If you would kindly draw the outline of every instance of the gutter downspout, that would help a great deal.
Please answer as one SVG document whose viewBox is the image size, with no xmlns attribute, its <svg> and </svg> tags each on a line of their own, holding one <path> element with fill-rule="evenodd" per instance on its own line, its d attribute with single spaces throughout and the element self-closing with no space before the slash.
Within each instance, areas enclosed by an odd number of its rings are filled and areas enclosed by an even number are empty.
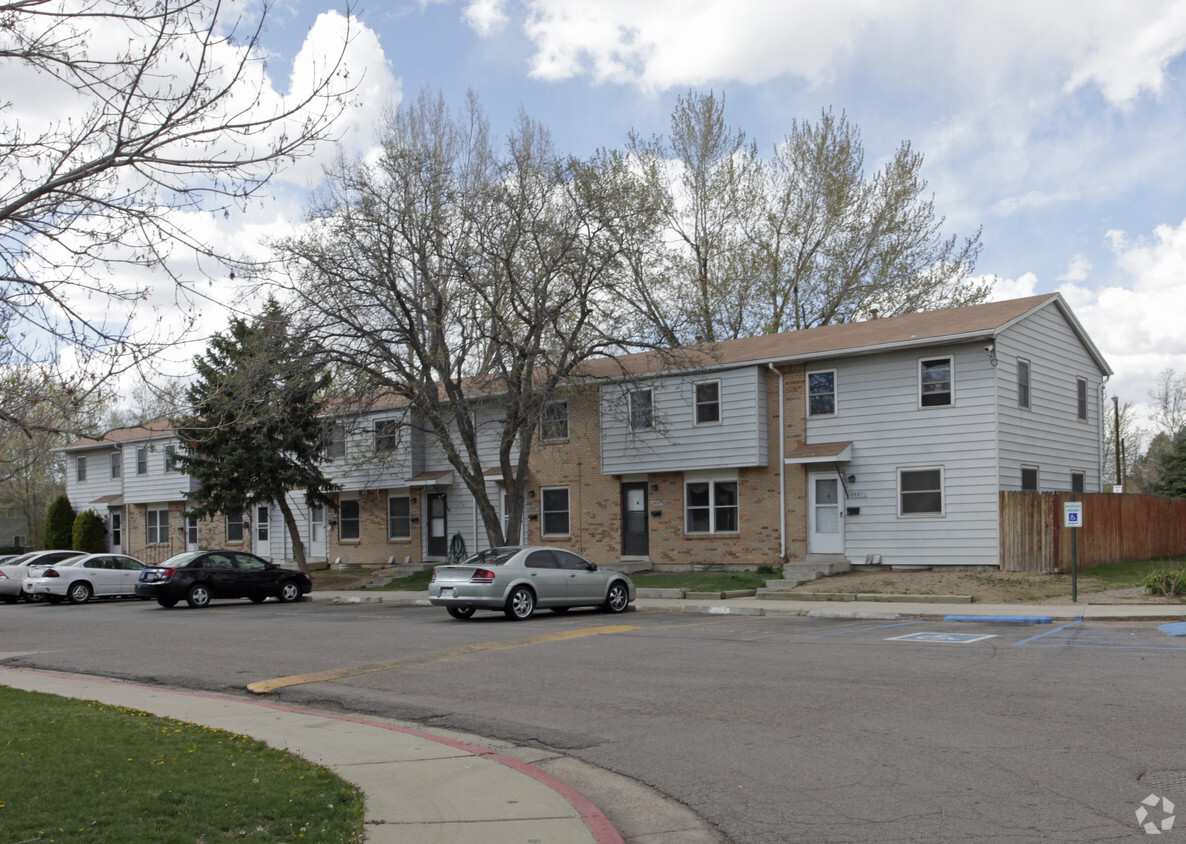
<svg viewBox="0 0 1186 844">
<path fill-rule="evenodd" d="M 768 363 L 766 367 L 778 378 L 779 394 L 778 421 L 779 451 L 780 507 L 780 558 L 785 564 L 787 553 L 786 545 L 785 462 L 784 395 L 784 380 L 782 374 L 773 363 Z"/>
</svg>

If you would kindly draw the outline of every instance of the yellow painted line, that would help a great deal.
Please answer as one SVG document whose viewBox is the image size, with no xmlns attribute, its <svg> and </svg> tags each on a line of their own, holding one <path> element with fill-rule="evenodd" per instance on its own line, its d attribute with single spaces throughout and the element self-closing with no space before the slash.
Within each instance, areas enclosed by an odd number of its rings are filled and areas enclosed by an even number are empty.
<svg viewBox="0 0 1186 844">
<path fill-rule="evenodd" d="M 642 629 L 636 626 L 614 625 L 577 630 L 562 631 L 507 641 L 475 643 L 410 659 L 378 663 L 366 666 L 354 666 L 324 671 L 265 680 L 249 684 L 246 688 L 253 693 L 264 694 L 292 686 L 320 682 L 325 682 L 430 663 L 475 653 L 557 642 L 599 635 L 622 633 Z"/>
</svg>

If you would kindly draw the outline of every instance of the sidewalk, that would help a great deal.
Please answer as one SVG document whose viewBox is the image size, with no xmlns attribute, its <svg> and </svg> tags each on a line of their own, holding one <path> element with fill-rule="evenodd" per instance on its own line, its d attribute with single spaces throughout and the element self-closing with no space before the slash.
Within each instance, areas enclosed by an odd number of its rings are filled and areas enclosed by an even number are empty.
<svg viewBox="0 0 1186 844">
<path fill-rule="evenodd" d="M 164 688 L 78 675 L 0 667 L 0 683 L 15 688 L 108 703 L 251 736 L 329 768 L 365 792 L 365 828 L 367 844 L 520 844 L 534 840 L 551 844 L 621 844 L 630 839 L 662 844 L 709 844 L 720 840 L 695 814 L 631 781 L 548 751 L 442 730 L 429 733 L 393 720 L 311 711 L 259 700 Z M 614 807 L 622 832 L 571 782 L 593 785 Z"/>
<path fill-rule="evenodd" d="M 633 605 L 639 609 L 701 614 L 770 615 L 788 615 L 818 618 L 888 620 L 908 618 L 944 619 L 950 617 L 991 617 L 995 619 L 1050 619 L 1053 623 L 1081 619 L 1099 621 L 1186 621 L 1186 603 L 1091 603 L 1085 598 L 1076 603 L 1012 603 L 1008 604 L 944 603 L 941 596 L 907 595 L 898 600 L 854 600 L 832 601 L 744 597 L 715 600 L 649 597 L 642 597 L 648 592 L 664 590 L 639 590 L 640 596 Z M 415 606 L 429 606 L 426 592 L 369 591 L 331 591 L 315 592 L 308 596 L 311 600 L 343 604 L 381 602 Z"/>
</svg>

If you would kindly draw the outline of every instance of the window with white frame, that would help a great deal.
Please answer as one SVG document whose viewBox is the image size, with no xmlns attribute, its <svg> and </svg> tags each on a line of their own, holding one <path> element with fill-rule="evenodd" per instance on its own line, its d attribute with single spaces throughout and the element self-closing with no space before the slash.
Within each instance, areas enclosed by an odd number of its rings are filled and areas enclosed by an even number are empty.
<svg viewBox="0 0 1186 844">
<path fill-rule="evenodd" d="M 1077 418 L 1081 421 L 1086 421 L 1088 417 L 1088 388 L 1087 380 L 1083 378 L 1077 378 Z"/>
<path fill-rule="evenodd" d="M 570 534 L 569 487 L 545 487 L 540 490 L 541 504 L 542 536 L 566 536 Z"/>
<path fill-rule="evenodd" d="M 242 514 L 226 515 L 226 541 L 229 543 L 239 543 L 243 542 L 244 536 L 244 520 Z"/>
<path fill-rule="evenodd" d="M 1019 358 L 1017 362 L 1017 377 L 1018 407 L 1024 409 L 1030 409 L 1031 403 L 1031 374 L 1029 361 L 1024 359 Z"/>
<path fill-rule="evenodd" d="M 388 503 L 388 538 L 395 540 L 409 539 L 411 535 L 411 518 L 410 497 L 407 495 L 389 496 Z"/>
<path fill-rule="evenodd" d="M 807 372 L 808 412 L 809 416 L 827 416 L 836 414 L 836 370 Z"/>
<path fill-rule="evenodd" d="M 167 474 L 176 471 L 175 457 L 176 453 L 176 447 L 173 445 L 169 445 L 164 448 L 164 470 Z"/>
<path fill-rule="evenodd" d="M 944 514 L 944 473 L 941 467 L 899 469 L 899 516 L 940 516 Z"/>
<path fill-rule="evenodd" d="M 720 423 L 721 418 L 720 380 L 698 382 L 694 386 L 695 414 L 695 424 L 699 425 Z"/>
<path fill-rule="evenodd" d="M 84 456 L 78 456 L 76 459 L 76 480 L 79 482 L 85 482 L 87 477 L 87 458 Z"/>
<path fill-rule="evenodd" d="M 739 513 L 738 482 L 733 479 L 713 479 L 699 480 L 685 479 L 685 532 L 690 534 L 703 533 L 736 533 L 739 529 Z"/>
<path fill-rule="evenodd" d="M 267 506 L 258 506 L 256 513 L 256 539 L 262 543 L 268 543 L 270 534 L 269 509 Z"/>
<path fill-rule="evenodd" d="M 639 431 L 652 429 L 654 423 L 653 412 L 653 391 L 649 389 L 635 390 L 630 392 L 628 397 L 629 403 L 629 423 L 631 431 Z"/>
<path fill-rule="evenodd" d="M 919 360 L 919 399 L 921 407 L 949 406 L 953 404 L 953 359 L 949 357 L 939 357 Z"/>
<path fill-rule="evenodd" d="M 568 401 L 553 401 L 545 404 L 542 409 L 540 423 L 540 436 L 542 441 L 547 442 L 568 440 L 569 434 Z"/>
<path fill-rule="evenodd" d="M 110 477 L 113 479 L 117 479 L 121 477 L 122 461 L 122 454 L 117 451 L 110 454 Z"/>
<path fill-rule="evenodd" d="M 148 471 L 148 451 L 146 446 L 136 447 L 136 471 L 137 475 L 145 475 Z"/>
<path fill-rule="evenodd" d="M 166 543 L 168 539 L 169 512 L 167 508 L 150 508 L 146 512 L 146 541 L 148 545 Z"/>
<path fill-rule="evenodd" d="M 327 449 L 327 458 L 332 459 L 341 458 L 345 457 L 346 449 L 345 425 L 337 421 L 337 423 L 332 424 L 329 435 L 329 441 Z"/>
<path fill-rule="evenodd" d="M 355 499 L 346 499 L 339 502 L 338 521 L 339 539 L 343 541 L 355 541 L 360 539 L 360 514 L 359 501 Z"/>
<path fill-rule="evenodd" d="M 374 440 L 376 453 L 390 452 L 395 450 L 398 444 L 398 422 L 394 420 L 375 420 L 374 425 Z"/>
<path fill-rule="evenodd" d="M 1039 468 L 1036 466 L 1022 466 L 1021 471 L 1021 489 L 1024 491 L 1038 491 L 1039 487 Z"/>
</svg>

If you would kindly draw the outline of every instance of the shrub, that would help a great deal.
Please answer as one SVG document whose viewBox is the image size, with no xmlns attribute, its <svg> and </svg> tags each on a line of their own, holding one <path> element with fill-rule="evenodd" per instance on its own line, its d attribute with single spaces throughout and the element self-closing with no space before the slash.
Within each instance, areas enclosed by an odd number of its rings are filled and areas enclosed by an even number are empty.
<svg viewBox="0 0 1186 844">
<path fill-rule="evenodd" d="M 1175 569 L 1167 569 L 1150 572 L 1141 583 L 1149 594 L 1167 597 L 1181 597 L 1186 596 L 1186 569 L 1180 565 Z"/>
<path fill-rule="evenodd" d="M 94 510 L 85 510 L 76 517 L 73 524 L 72 543 L 73 550 L 89 553 L 101 553 L 106 551 L 106 527 L 101 517 Z"/>
<path fill-rule="evenodd" d="M 50 505 L 47 512 L 46 525 L 43 544 L 45 550 L 73 550 L 73 529 L 75 514 L 69 500 L 65 494 L 60 494 Z"/>
</svg>

